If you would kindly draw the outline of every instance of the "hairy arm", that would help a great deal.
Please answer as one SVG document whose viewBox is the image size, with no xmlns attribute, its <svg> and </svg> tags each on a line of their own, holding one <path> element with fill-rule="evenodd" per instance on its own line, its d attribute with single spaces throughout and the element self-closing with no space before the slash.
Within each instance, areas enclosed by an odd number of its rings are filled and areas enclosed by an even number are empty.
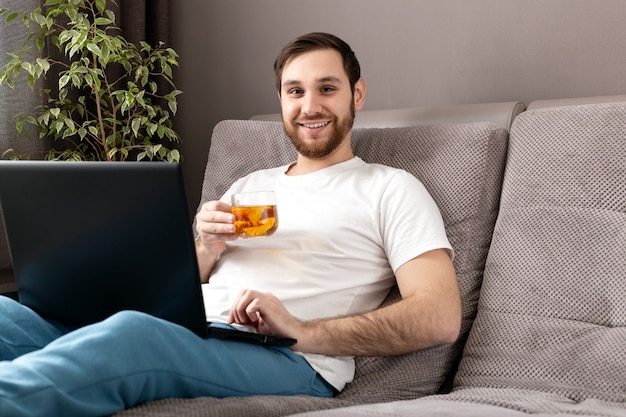
<svg viewBox="0 0 626 417">
<path fill-rule="evenodd" d="M 311 321 L 300 321 L 289 314 L 278 300 L 270 294 L 244 290 L 231 310 L 230 322 L 254 325 L 263 333 L 294 337 L 299 341 L 292 349 L 303 352 L 334 355 L 369 356 L 396 355 L 455 341 L 459 333 L 461 318 L 461 302 L 454 269 L 446 249 L 437 249 L 423 254 L 406 263 L 396 271 L 396 278 L 402 297 L 400 301 L 364 314 Z"/>
</svg>

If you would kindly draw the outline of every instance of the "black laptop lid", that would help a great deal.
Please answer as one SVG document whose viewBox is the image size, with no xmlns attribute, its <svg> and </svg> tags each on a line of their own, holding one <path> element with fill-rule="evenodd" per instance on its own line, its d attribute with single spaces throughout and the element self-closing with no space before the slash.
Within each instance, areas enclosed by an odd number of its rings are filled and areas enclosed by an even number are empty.
<svg viewBox="0 0 626 417">
<path fill-rule="evenodd" d="M 206 336 L 206 324 L 189 215 L 180 166 L 172 163 L 158 162 L 85 162 L 1 161 L 0 166 L 0 201 L 21 302 L 46 317 L 73 326 L 80 326 L 99 321 L 120 310 L 136 310 L 145 312 L 185 326 L 201 336 Z"/>
</svg>

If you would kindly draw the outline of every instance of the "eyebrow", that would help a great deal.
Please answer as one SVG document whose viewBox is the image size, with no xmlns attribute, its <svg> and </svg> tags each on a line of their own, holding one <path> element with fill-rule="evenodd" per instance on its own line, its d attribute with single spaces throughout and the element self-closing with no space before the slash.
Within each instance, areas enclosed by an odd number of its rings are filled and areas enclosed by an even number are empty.
<svg viewBox="0 0 626 417">
<path fill-rule="evenodd" d="M 342 81 L 340 78 L 335 76 L 329 75 L 330 76 L 325 76 L 320 78 L 315 81 L 318 83 L 324 83 L 328 82 L 341 83 Z M 286 80 L 282 85 L 284 88 L 292 86 L 301 84 L 301 81 L 297 80 Z"/>
</svg>

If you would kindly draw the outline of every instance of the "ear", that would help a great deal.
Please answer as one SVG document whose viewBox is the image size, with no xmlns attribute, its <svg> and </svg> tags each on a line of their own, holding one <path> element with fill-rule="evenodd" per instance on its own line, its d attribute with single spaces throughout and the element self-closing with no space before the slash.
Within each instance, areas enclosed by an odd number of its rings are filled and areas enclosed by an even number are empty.
<svg viewBox="0 0 626 417">
<path fill-rule="evenodd" d="M 354 100 L 355 110 L 361 110 L 365 104 L 366 88 L 366 83 L 363 78 L 359 78 L 359 80 L 355 83 L 354 94 Z"/>
</svg>

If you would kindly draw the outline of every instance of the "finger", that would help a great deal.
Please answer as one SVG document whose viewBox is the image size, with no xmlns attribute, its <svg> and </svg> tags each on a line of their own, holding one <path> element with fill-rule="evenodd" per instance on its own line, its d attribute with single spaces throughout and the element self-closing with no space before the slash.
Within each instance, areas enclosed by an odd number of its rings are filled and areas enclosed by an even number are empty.
<svg viewBox="0 0 626 417">
<path fill-rule="evenodd" d="M 240 303 L 240 300 L 242 296 L 242 292 L 240 292 L 233 303 L 229 311 L 228 320 L 228 322 L 232 324 L 233 323 L 239 324 L 240 320 L 238 312 L 238 307 Z"/>
<path fill-rule="evenodd" d="M 269 326 L 264 320 L 261 314 L 258 315 L 258 320 L 256 324 L 257 331 L 260 333 L 267 334 L 274 334 Z"/>
<path fill-rule="evenodd" d="M 229 223 L 219 222 L 198 222 L 196 228 L 198 233 L 204 235 L 234 235 L 232 236 L 222 236 L 223 238 L 236 237 L 235 233 L 236 229 L 234 225 Z"/>
<path fill-rule="evenodd" d="M 206 212 L 217 211 L 226 212 L 230 213 L 231 211 L 231 206 L 228 204 L 218 200 L 212 200 L 214 201 L 209 201 L 204 203 L 201 207 L 200 211 L 208 211 Z"/>
<path fill-rule="evenodd" d="M 235 222 L 235 217 L 232 213 L 228 213 L 220 211 L 201 211 L 196 216 L 197 222 L 199 225 L 216 224 L 231 225 Z"/>
<path fill-rule="evenodd" d="M 257 299 L 256 299 L 251 303 L 249 304 L 245 311 L 246 313 L 247 319 L 248 319 L 250 323 L 257 324 L 261 313 L 260 312 L 260 308 L 258 304 L 259 304 Z"/>
<path fill-rule="evenodd" d="M 236 230 L 234 225 L 235 217 L 230 211 L 230 205 L 224 203 L 219 201 L 211 201 L 204 204 L 196 215 L 196 231 L 205 239 L 209 237 L 208 235 L 232 235 L 220 237 L 224 240 L 230 239 L 231 240 L 237 237 L 233 234 Z"/>
<path fill-rule="evenodd" d="M 247 310 L 252 302 L 254 302 L 256 294 L 254 291 L 246 290 L 242 290 L 238 295 L 235 300 L 230 310 L 229 315 L 229 319 L 232 323 L 243 324 L 245 325 L 250 323 L 248 314 Z"/>
<path fill-rule="evenodd" d="M 210 222 L 233 223 L 235 219 L 233 213 L 232 215 L 231 206 L 227 204 L 220 201 L 209 201 L 211 202 L 204 203 L 201 208 L 196 215 L 196 217 L 199 221 L 206 222 Z"/>
</svg>

